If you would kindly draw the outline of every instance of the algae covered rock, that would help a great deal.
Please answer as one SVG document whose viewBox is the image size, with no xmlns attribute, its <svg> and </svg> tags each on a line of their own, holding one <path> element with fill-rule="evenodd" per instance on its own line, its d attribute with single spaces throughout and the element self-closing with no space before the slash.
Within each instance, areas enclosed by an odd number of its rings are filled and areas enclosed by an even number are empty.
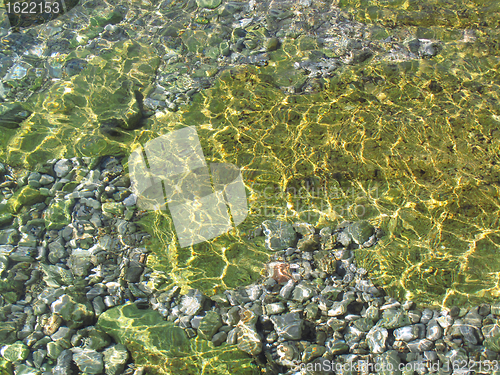
<svg viewBox="0 0 500 375">
<path fill-rule="evenodd" d="M 196 374 L 200 373 L 216 375 L 222 375 L 259 374 L 257 367 L 251 363 L 251 357 L 240 351 L 234 346 L 222 345 L 216 348 L 211 342 L 198 338 L 189 340 L 183 330 L 164 320 L 158 312 L 151 310 L 140 310 L 133 303 L 109 309 L 100 315 L 97 326 L 127 348 L 137 366 L 145 366 L 147 372 L 151 374 Z"/>
<path fill-rule="evenodd" d="M 25 344 L 20 341 L 18 341 L 13 344 L 8 345 L 2 349 L 1 353 L 3 357 L 7 360 L 11 362 L 24 361 L 28 357 L 29 353 L 29 348 Z"/>
<path fill-rule="evenodd" d="M 1 373 L 6 375 L 10 375 L 14 374 L 11 362 L 8 361 L 2 358 L 0 358 L 0 371 Z"/>
<path fill-rule="evenodd" d="M 488 349 L 495 352 L 500 352 L 500 335 L 496 335 L 491 337 L 486 338 L 484 342 L 484 346 Z"/>
<path fill-rule="evenodd" d="M 31 115 L 31 112 L 25 109 L 21 104 L 17 103 L 5 103 L 0 106 L 0 127 L 11 129 L 15 129 L 19 127 L 21 122 L 23 121 Z"/>
<path fill-rule="evenodd" d="M 66 199 L 65 200 L 53 201 L 49 206 L 45 213 L 44 220 L 45 218 L 45 225 L 47 230 L 55 230 L 60 229 L 67 225 L 71 222 L 71 209 L 75 201 Z"/>
<path fill-rule="evenodd" d="M 58 314 L 65 320 L 68 327 L 72 329 L 81 327 L 86 325 L 90 323 L 93 318 L 93 311 L 89 304 L 85 304 L 76 302 L 70 295 L 64 294 L 51 304 L 51 310 L 54 314 Z"/>
<path fill-rule="evenodd" d="M 36 203 L 42 202 L 47 198 L 41 194 L 39 190 L 33 188 L 27 185 L 15 193 L 13 197 L 9 199 L 8 204 L 9 208 L 12 213 L 18 213 L 22 206 L 30 206 Z"/>
<path fill-rule="evenodd" d="M 218 7 L 221 3 L 223 1 L 219 0 L 196 0 L 197 5 L 201 8 L 214 9 Z"/>
</svg>

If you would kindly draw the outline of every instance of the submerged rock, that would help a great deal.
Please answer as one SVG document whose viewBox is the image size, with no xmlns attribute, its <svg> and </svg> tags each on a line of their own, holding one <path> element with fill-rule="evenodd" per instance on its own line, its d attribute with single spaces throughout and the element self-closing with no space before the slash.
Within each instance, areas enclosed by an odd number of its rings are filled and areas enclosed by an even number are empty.
<svg viewBox="0 0 500 375">
<path fill-rule="evenodd" d="M 199 373 L 203 370 L 209 373 L 224 375 L 255 375 L 259 373 L 257 366 L 252 364 L 249 356 L 239 350 L 236 346 L 230 347 L 223 345 L 216 347 L 210 342 L 197 337 L 189 340 L 184 330 L 165 320 L 157 311 L 149 310 L 140 310 L 133 304 L 128 304 L 109 309 L 101 314 L 96 327 L 104 331 L 127 348 L 137 366 L 146 366 L 150 374 Z"/>
<path fill-rule="evenodd" d="M 282 250 L 294 245 L 296 241 L 297 235 L 292 225 L 288 223 L 276 220 L 267 220 L 262 223 L 263 231 L 266 237 L 266 247 L 270 250 L 275 251 Z"/>
</svg>

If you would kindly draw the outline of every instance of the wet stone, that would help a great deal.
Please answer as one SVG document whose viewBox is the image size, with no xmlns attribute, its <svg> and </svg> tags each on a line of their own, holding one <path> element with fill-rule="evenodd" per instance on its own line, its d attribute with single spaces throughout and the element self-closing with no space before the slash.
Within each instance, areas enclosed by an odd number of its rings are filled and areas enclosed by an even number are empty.
<svg viewBox="0 0 500 375">
<path fill-rule="evenodd" d="M 124 279 L 129 282 L 131 283 L 135 283 L 140 281 L 140 278 L 144 269 L 143 265 L 140 263 L 134 260 L 132 260 L 129 265 L 126 271 Z"/>
<path fill-rule="evenodd" d="M 307 236 L 314 235 L 316 231 L 315 227 L 312 224 L 303 222 L 298 222 L 300 223 L 293 223 L 292 225 L 296 232 L 301 235 L 303 236 Z"/>
<path fill-rule="evenodd" d="M 234 306 L 229 309 L 227 313 L 227 318 L 225 322 L 226 324 L 230 326 L 234 326 L 238 323 L 240 319 L 239 312 L 240 308 L 236 306 Z"/>
<path fill-rule="evenodd" d="M 481 304 L 478 309 L 478 314 L 482 316 L 483 317 L 485 317 L 490 314 L 491 310 L 491 306 L 489 304 L 485 303 L 483 304 Z"/>
<path fill-rule="evenodd" d="M 236 328 L 233 329 L 227 333 L 227 337 L 226 342 L 228 345 L 236 345 L 238 337 L 237 336 L 238 329 Z"/>
<path fill-rule="evenodd" d="M 443 333 L 443 329 L 442 328 L 438 323 L 436 319 L 431 319 L 427 325 L 427 332 L 426 337 L 428 340 L 435 341 L 441 338 Z"/>
<path fill-rule="evenodd" d="M 61 295 L 56 301 L 51 304 L 51 311 L 55 314 L 60 315 L 66 322 L 69 328 L 78 328 L 84 325 L 92 319 L 93 319 L 93 312 L 91 307 L 86 304 L 76 303 L 73 298 L 68 295 Z"/>
<path fill-rule="evenodd" d="M 315 344 L 311 345 L 310 345 L 304 349 L 302 356 L 302 362 L 307 363 L 308 363 L 314 359 L 320 357 L 326 352 L 326 348 L 323 346 Z"/>
<path fill-rule="evenodd" d="M 433 342 L 427 339 L 418 339 L 420 340 L 415 340 L 407 344 L 408 349 L 413 353 L 417 353 L 431 350 L 434 346 Z"/>
<path fill-rule="evenodd" d="M 495 315 L 500 316 L 500 302 L 495 302 L 491 304 L 490 309 L 491 310 L 491 314 Z"/>
<path fill-rule="evenodd" d="M 411 326 L 406 326 L 395 329 L 393 333 L 397 341 L 398 340 L 408 342 L 414 340 L 418 338 L 418 328 L 414 325 L 409 325 Z"/>
<path fill-rule="evenodd" d="M 60 345 L 65 348 L 69 348 L 70 346 L 70 342 L 72 334 L 73 336 L 74 331 L 68 328 L 63 326 L 58 329 L 51 337 L 52 340 Z"/>
<path fill-rule="evenodd" d="M 90 349 L 84 349 L 76 347 L 70 349 L 73 353 L 73 360 L 81 371 L 88 374 L 99 374 L 104 370 L 102 354 L 94 350 Z"/>
<path fill-rule="evenodd" d="M 337 262 L 331 251 L 325 250 L 321 250 L 314 254 L 313 258 L 318 269 L 328 274 L 335 274 Z"/>
<path fill-rule="evenodd" d="M 245 290 L 248 296 L 248 297 L 251 301 L 255 301 L 256 300 L 261 296 L 262 292 L 262 286 L 260 285 L 254 285 L 247 287 Z"/>
<path fill-rule="evenodd" d="M 452 325 L 454 321 L 452 317 L 450 316 L 441 316 L 436 319 L 436 320 L 440 326 L 444 329 L 448 328 L 448 327 L 452 326 Z"/>
<path fill-rule="evenodd" d="M 481 330 L 485 338 L 487 338 L 500 335 L 500 326 L 497 324 L 486 324 L 488 325 L 484 325 Z"/>
<path fill-rule="evenodd" d="M 411 310 L 409 311 L 408 312 L 408 316 L 410 320 L 411 323 L 415 324 L 420 322 L 421 312 L 417 310 Z"/>
<path fill-rule="evenodd" d="M 356 320 L 352 323 L 355 327 L 364 332 L 368 332 L 374 325 L 374 323 L 372 319 L 366 318 L 361 318 Z"/>
<path fill-rule="evenodd" d="M 369 306 L 365 313 L 366 317 L 371 319 L 374 321 L 379 321 L 380 311 L 376 306 L 370 305 L 372 306 Z"/>
<path fill-rule="evenodd" d="M 305 281 L 301 281 L 294 289 L 292 295 L 292 299 L 301 303 L 311 298 L 315 293 L 315 287 L 312 283 Z"/>
<path fill-rule="evenodd" d="M 221 4 L 222 0 L 196 0 L 196 4 L 201 8 L 214 9 L 218 7 Z"/>
<path fill-rule="evenodd" d="M 110 347 L 104 350 L 103 354 L 104 358 L 105 369 L 106 375 L 117 375 L 122 373 L 128 360 L 129 355 L 127 350 L 125 346 L 121 344 L 117 344 Z"/>
<path fill-rule="evenodd" d="M 421 316 L 420 323 L 426 324 L 433 318 L 434 314 L 434 313 L 432 310 L 428 309 L 424 309 Z"/>
<path fill-rule="evenodd" d="M 93 326 L 88 326 L 78 331 L 78 335 L 82 337 L 86 344 L 85 347 L 89 349 L 93 349 L 99 351 L 100 351 L 106 347 L 111 344 L 111 339 L 109 335 L 98 329 Z"/>
<path fill-rule="evenodd" d="M 37 350 L 32 353 L 34 367 L 39 369 L 43 362 L 46 357 L 46 351 L 42 349 L 38 349 L 40 350 Z"/>
<path fill-rule="evenodd" d="M 318 249 L 320 244 L 320 240 L 318 235 L 310 235 L 300 239 L 299 240 L 296 245 L 299 250 L 303 252 L 308 252 L 313 251 Z"/>
<path fill-rule="evenodd" d="M 346 330 L 344 332 L 344 337 L 348 345 L 351 346 L 357 343 L 367 335 L 368 334 L 366 334 L 355 327 L 353 326 L 348 326 Z M 378 327 L 373 327 L 376 328 L 380 328 Z"/>
<path fill-rule="evenodd" d="M 500 333 L 498 333 L 494 335 L 485 339 L 483 343 L 484 346 L 488 349 L 494 352 L 500 353 Z"/>
<path fill-rule="evenodd" d="M 219 329 L 222 325 L 222 320 L 218 313 L 214 311 L 209 311 L 202 319 L 198 328 L 198 333 L 200 337 L 207 340 L 211 340 L 214 335 Z"/>
<path fill-rule="evenodd" d="M 331 354 L 336 355 L 346 353 L 349 351 L 349 347 L 345 341 L 344 340 L 334 339 L 330 339 L 325 342 L 325 345 L 328 350 Z"/>
<path fill-rule="evenodd" d="M 273 303 L 265 305 L 265 310 L 267 315 L 272 315 L 279 314 L 286 310 L 286 309 L 285 305 L 281 302 L 276 302 L 278 303 Z"/>
<path fill-rule="evenodd" d="M 281 289 L 280 292 L 280 296 L 285 299 L 289 299 L 295 287 L 293 280 L 289 280 Z"/>
<path fill-rule="evenodd" d="M 376 353 L 383 353 L 386 348 L 386 341 L 388 337 L 388 333 L 387 329 L 380 327 L 375 326 L 367 333 L 366 337 L 367 343 L 369 347 L 371 352 Z"/>
<path fill-rule="evenodd" d="M 266 237 L 265 243 L 268 249 L 274 251 L 283 250 L 294 245 L 296 241 L 297 234 L 290 223 L 280 221 L 276 220 L 267 220 L 262 223 L 263 231 Z"/>
<path fill-rule="evenodd" d="M 335 303 L 334 301 L 331 307 L 328 311 L 328 316 L 339 316 L 345 314 L 347 311 L 347 303 L 343 301 L 341 302 L 336 301 Z"/>
<path fill-rule="evenodd" d="M 20 341 L 18 341 L 10 345 L 3 347 L 1 351 L 1 355 L 7 360 L 11 362 L 24 361 L 28 356 L 30 352 L 29 348 L 25 344 Z"/>
<path fill-rule="evenodd" d="M 68 256 L 67 252 L 63 245 L 58 241 L 53 241 L 55 242 L 51 242 L 48 246 L 49 250 L 48 259 L 52 264 L 56 264 L 57 263 Z"/>
<path fill-rule="evenodd" d="M 72 251 L 67 264 L 75 276 L 87 276 L 89 270 L 91 266 L 91 255 L 90 251 L 81 249 L 76 249 Z"/>
<path fill-rule="evenodd" d="M 55 359 L 53 360 L 57 359 L 60 354 L 65 348 L 64 348 L 59 344 L 55 342 L 51 341 L 49 342 L 48 342 L 46 347 L 47 349 L 47 356 L 50 358 Z"/>
<path fill-rule="evenodd" d="M 479 334 L 477 328 L 468 324 L 460 324 L 458 327 L 461 335 L 467 343 L 474 345 L 477 345 L 479 342 Z"/>
<path fill-rule="evenodd" d="M 237 347 L 244 352 L 249 354 L 253 356 L 260 354 L 262 351 L 263 346 L 261 340 L 261 338 L 254 324 L 246 323 L 241 321 L 238 323 L 237 340 Z"/>
<path fill-rule="evenodd" d="M 328 285 L 321 291 L 321 295 L 326 297 L 330 299 L 331 300 L 335 300 L 337 297 L 343 290 L 341 287 L 337 287 L 329 285 Z"/>
<path fill-rule="evenodd" d="M 182 296 L 181 302 L 181 306 L 180 311 L 187 315 L 196 315 L 202 310 L 204 301 L 207 299 L 200 291 L 195 289 L 190 289 L 187 294 Z"/>
<path fill-rule="evenodd" d="M 53 375 L 66 375 L 71 374 L 72 371 L 71 368 L 73 353 L 69 350 L 64 350 L 58 355 L 56 365 L 52 371 Z"/>
<path fill-rule="evenodd" d="M 368 241 L 375 232 L 375 228 L 371 224 L 366 221 L 358 221 L 351 224 L 347 227 L 347 231 L 353 242 L 359 245 L 361 245 Z"/>
<path fill-rule="evenodd" d="M 402 310 L 395 310 L 389 309 L 391 310 L 384 310 L 383 312 L 381 321 L 379 323 L 380 326 L 388 329 L 392 329 L 401 327 L 410 324 L 410 322 L 406 312 Z"/>
<path fill-rule="evenodd" d="M 269 38 L 265 43 L 265 50 L 269 52 L 277 50 L 280 44 L 278 38 L 274 37 L 273 38 Z"/>
<path fill-rule="evenodd" d="M 394 369 L 398 369 L 401 362 L 401 360 L 398 355 L 397 351 L 393 350 L 389 350 L 375 357 L 375 362 L 378 368 L 384 369 L 388 369 L 392 368 Z M 387 371 L 386 374 L 389 375 L 399 375 L 402 373 L 397 370 L 393 371 Z"/>
<path fill-rule="evenodd" d="M 70 160 L 66 159 L 61 159 L 54 164 L 54 172 L 56 173 L 57 177 L 63 177 L 67 175 L 72 168 L 72 163 Z"/>
<path fill-rule="evenodd" d="M 331 318 L 325 323 L 334 331 L 340 331 L 344 329 L 347 324 L 347 322 L 343 320 L 335 318 Z"/>
<path fill-rule="evenodd" d="M 226 341 L 227 337 L 227 333 L 222 331 L 215 334 L 212 338 L 212 340 L 211 340 L 214 345 L 215 346 L 219 346 Z"/>
<path fill-rule="evenodd" d="M 464 323 L 471 325 L 477 328 L 480 328 L 482 324 L 483 317 L 477 312 L 477 309 L 473 309 L 466 314 L 463 319 Z"/>
<path fill-rule="evenodd" d="M 298 340 L 301 338 L 303 326 L 303 321 L 300 317 L 300 313 L 289 313 L 281 315 L 273 316 L 272 315 L 271 319 L 277 332 L 279 336 L 285 340 Z"/>
<path fill-rule="evenodd" d="M 315 320 L 318 314 L 319 309 L 318 305 L 314 303 L 309 303 L 304 310 L 304 313 L 307 320 Z"/>
</svg>

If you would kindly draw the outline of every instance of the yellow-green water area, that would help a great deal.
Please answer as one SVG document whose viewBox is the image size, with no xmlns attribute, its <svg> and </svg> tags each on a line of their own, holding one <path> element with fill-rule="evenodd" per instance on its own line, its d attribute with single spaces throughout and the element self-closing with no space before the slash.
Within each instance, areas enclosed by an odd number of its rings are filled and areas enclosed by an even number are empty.
<svg viewBox="0 0 500 375">
<path fill-rule="evenodd" d="M 451 3 L 438 9 L 437 4 L 428 12 L 437 19 L 443 10 L 456 15 L 449 22 L 411 23 L 398 16 L 421 6 L 416 2 L 370 2 L 366 4 L 345 1 L 338 4 L 355 19 L 378 25 L 370 29 L 382 39 L 394 34 L 397 38 L 438 38 L 445 43 L 435 58 L 398 61 L 374 58 L 362 64 L 340 68 L 332 79 L 317 79 L 314 92 L 307 95 L 284 94 L 277 86 L 300 86 L 306 77 L 292 66 L 295 62 L 315 57 L 318 50 L 331 57 L 333 51 L 321 50 L 311 37 L 286 38 L 265 67 L 245 66 L 230 68 L 219 75 L 214 86 L 194 96 L 193 103 L 174 113 L 159 113 L 139 124 L 135 121 L 137 91 L 145 96 L 158 63 L 149 46 L 125 42 L 105 56 L 86 56 L 88 64 L 82 74 L 62 81 L 25 104 L 34 114 L 17 128 L 0 133 L 1 158 L 16 165 L 36 166 L 43 158 L 117 154 L 127 157 L 134 148 L 158 136 L 186 126 L 196 126 L 207 162 L 233 163 L 242 169 L 250 207 L 249 217 L 233 231 L 212 240 L 186 248 L 179 248 L 169 213 L 151 212 L 142 219 L 143 227 L 153 234 L 149 266 L 164 273 L 164 287 L 174 284 L 198 288 L 209 294 L 257 280 L 270 253 L 263 247 L 263 238 L 247 239 L 249 232 L 266 218 L 276 218 L 292 222 L 307 221 L 320 226 L 334 226 L 344 220 L 366 219 L 387 233 L 375 247 L 355 251 L 359 264 L 368 270 L 372 279 L 392 296 L 431 305 L 474 304 L 499 298 L 500 236 L 498 225 L 500 183 L 499 154 L 500 135 L 498 15 L 482 11 L 496 6 L 494 2 L 482 3 L 463 2 L 456 10 Z M 390 12 L 405 30 L 388 28 L 380 15 L 368 18 L 375 6 L 378 13 Z M 471 15 L 466 23 L 456 23 L 457 11 L 465 6 Z M 475 28 L 475 38 L 465 38 L 459 27 Z M 389 52 L 392 47 L 389 41 L 382 46 Z M 109 96 L 112 106 L 101 100 Z"/>
</svg>

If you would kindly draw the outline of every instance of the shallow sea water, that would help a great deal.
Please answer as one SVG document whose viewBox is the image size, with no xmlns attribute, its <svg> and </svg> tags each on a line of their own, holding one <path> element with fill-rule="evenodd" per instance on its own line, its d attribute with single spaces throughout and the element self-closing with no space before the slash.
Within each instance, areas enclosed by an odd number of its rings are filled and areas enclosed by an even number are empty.
<svg viewBox="0 0 500 375">
<path fill-rule="evenodd" d="M 176 112 L 159 111 L 135 129 L 108 129 L 103 125 L 113 104 L 103 98 L 112 97 L 117 107 L 134 110 L 134 92 L 148 96 L 159 68 L 176 72 L 176 86 L 190 85 L 190 75 L 200 72 L 200 65 L 215 66 L 224 37 L 218 22 L 225 16 L 198 8 L 195 2 L 132 2 L 121 24 L 133 41 L 111 42 L 100 38 L 91 49 L 85 44 L 103 30 L 100 19 L 121 2 L 85 2 L 71 19 L 62 17 L 29 31 L 44 41 L 60 37 L 66 23 L 76 23 L 68 51 L 42 59 L 55 68 L 74 58 L 87 61 L 81 72 L 55 80 L 37 79 L 34 68 L 24 81 L 10 81 L 34 89 L 30 98 L 16 97 L 10 100 L 22 102 L 34 113 L 18 129 L 8 129 L 0 134 L 0 158 L 20 168 L 36 166 L 54 157 L 117 155 L 127 158 L 132 149 L 168 132 L 188 126 L 196 126 L 207 162 L 231 163 L 241 168 L 249 204 L 249 216 L 235 230 L 209 241 L 180 249 L 169 213 L 151 212 L 142 221 L 154 236 L 150 267 L 168 273 L 167 283 L 198 288 L 210 294 L 221 289 L 250 283 L 258 278 L 269 254 L 263 247 L 263 238 L 247 238 L 253 229 L 267 218 L 310 222 L 320 227 L 337 225 L 344 220 L 367 220 L 387 233 L 376 247 L 355 251 L 359 265 L 367 269 L 375 283 L 383 286 L 391 296 L 434 306 L 480 303 L 500 297 L 500 242 L 499 219 L 500 197 L 499 12 L 497 1 L 347 1 L 313 2 L 309 6 L 283 2 L 260 3 L 254 11 L 239 18 L 270 14 L 272 10 L 290 11 L 289 23 L 273 20 L 272 35 L 287 27 L 295 33 L 280 37 L 281 47 L 270 52 L 267 64 L 220 64 L 212 84 L 194 95 L 190 104 L 180 106 Z M 330 58 L 348 59 L 350 46 L 343 44 L 347 37 L 373 41 L 373 56 L 360 63 L 343 64 L 329 77 L 308 78 L 293 64 Z M 398 57 L 397 48 L 416 39 L 436 41 L 440 52 L 433 56 Z M 323 29 L 325 14 L 342 15 L 346 23 L 361 23 L 351 29 L 338 24 L 329 32 Z M 162 65 L 161 56 L 175 50 L 182 58 L 170 67 Z M 266 38 L 252 25 L 245 27 L 259 42 Z M 332 37 L 330 44 L 318 41 L 318 33 Z M 282 88 L 294 87 L 295 94 Z"/>
</svg>

